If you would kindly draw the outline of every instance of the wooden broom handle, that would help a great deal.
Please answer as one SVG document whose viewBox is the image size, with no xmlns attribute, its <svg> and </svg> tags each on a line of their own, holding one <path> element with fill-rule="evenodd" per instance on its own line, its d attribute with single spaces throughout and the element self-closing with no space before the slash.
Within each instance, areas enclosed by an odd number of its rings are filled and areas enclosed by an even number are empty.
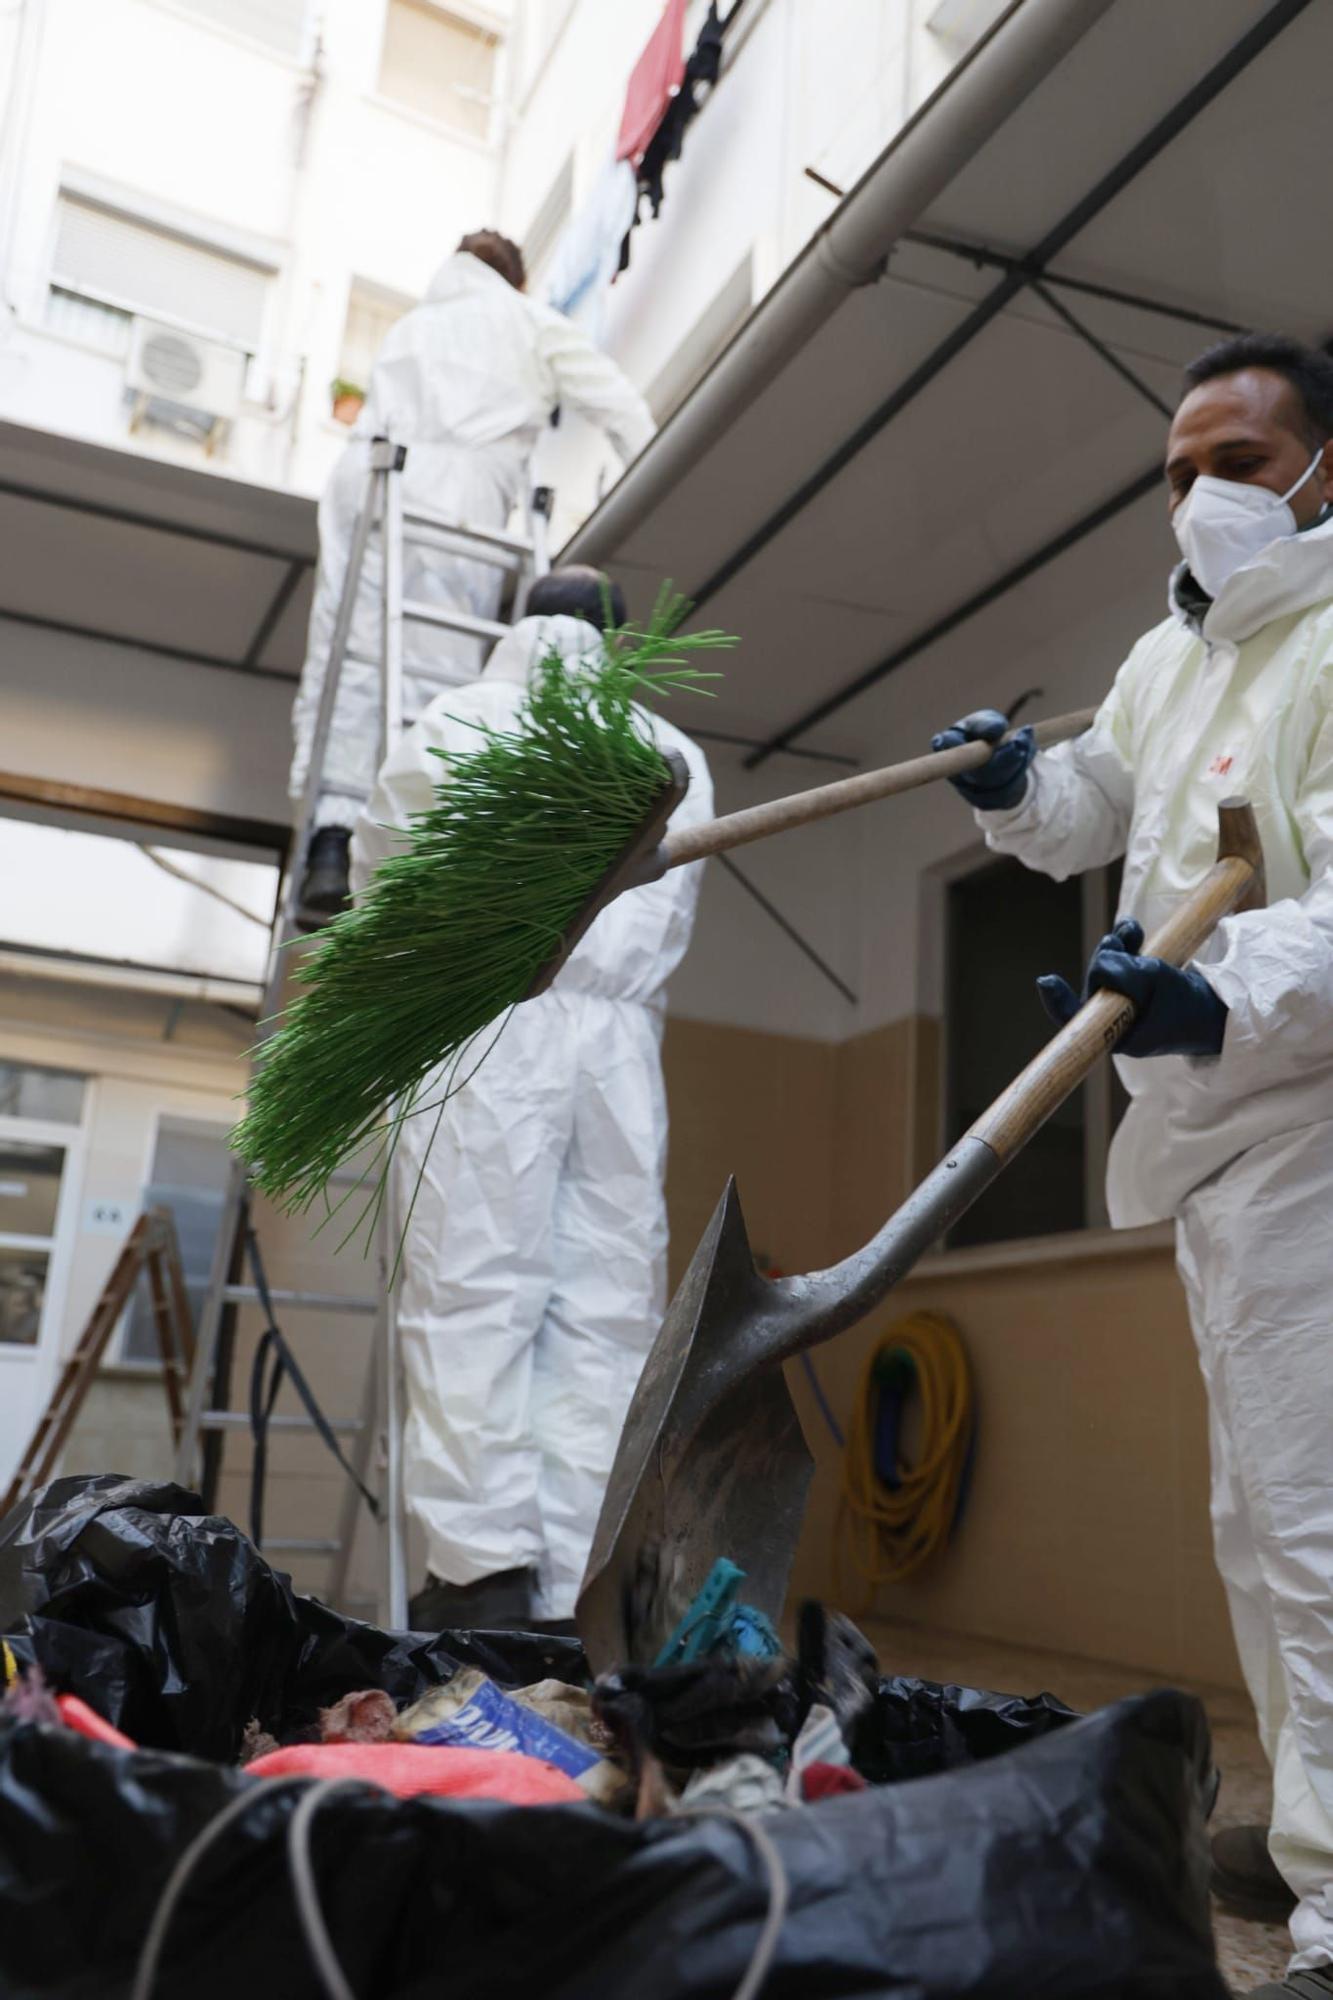
<svg viewBox="0 0 1333 2000">
<path fill-rule="evenodd" d="M 659 852 L 667 868 L 693 862 L 866 804 L 980 767 L 988 762 L 995 746 L 985 742 L 971 742 L 732 813 L 667 836 Z M 1036 724 L 1034 733 L 1039 747 L 1047 747 L 1083 733 L 1091 724 L 1098 710 L 1091 708 Z"/>
<path fill-rule="evenodd" d="M 1133 1003 L 1124 996 L 1105 989 L 1095 994 L 978 1119 L 966 1136 L 982 1141 L 1007 1163 L 1125 1034 L 1136 1015 Z M 1190 960 L 1224 917 L 1240 909 L 1263 907 L 1265 896 L 1263 853 L 1256 823 L 1248 802 L 1234 798 L 1220 805 L 1218 859 L 1198 888 L 1172 914 L 1144 946 L 1144 953 L 1180 967 Z"/>
</svg>

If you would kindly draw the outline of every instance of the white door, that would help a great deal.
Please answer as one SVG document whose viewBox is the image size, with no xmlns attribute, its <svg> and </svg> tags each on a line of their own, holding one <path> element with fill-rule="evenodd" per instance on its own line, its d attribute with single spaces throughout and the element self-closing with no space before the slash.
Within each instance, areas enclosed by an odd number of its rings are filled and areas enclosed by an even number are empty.
<svg viewBox="0 0 1333 2000">
<path fill-rule="evenodd" d="M 53 1388 L 60 1358 L 63 1309 L 76 1228 L 85 1078 L 0 1060 L 0 1492 L 9 1483 Z"/>
</svg>

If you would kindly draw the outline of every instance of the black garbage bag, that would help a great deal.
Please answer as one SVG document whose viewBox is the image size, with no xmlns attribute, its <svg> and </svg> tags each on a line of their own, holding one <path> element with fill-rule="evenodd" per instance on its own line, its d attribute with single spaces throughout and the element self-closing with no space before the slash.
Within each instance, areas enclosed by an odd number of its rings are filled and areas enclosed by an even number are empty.
<svg viewBox="0 0 1333 2000">
<path fill-rule="evenodd" d="M 934 1774 L 763 1818 L 791 1895 L 764 1986 L 766 2000 L 1225 2000 L 1211 1944 L 1203 1823 L 1209 1759 L 1205 1717 L 1193 1699 L 1164 1690 L 1075 1719 L 1051 1705 L 884 1681 L 875 1699 L 889 1759 L 896 1741 L 924 1765 L 935 1733 Z M 524 1807 L 433 1799 L 397 1802 L 369 1791 L 333 1794 L 313 1821 L 311 1852 L 320 1906 L 351 1991 L 370 2000 L 630 2000 L 729 2000 L 749 1965 L 770 1901 L 767 1869 L 743 1827 L 717 1820 L 629 1823 L 590 1806 Z M 217 1745 L 253 1712 L 277 1729 L 376 1677 L 403 1699 L 467 1659 L 513 1685 L 552 1670 L 579 1678 L 578 1649 L 518 1634 L 426 1640 L 355 1625 L 295 1594 L 232 1529 L 177 1489 L 103 1480 L 60 1481 L 0 1528 L 0 1604 L 13 1648 L 133 1733 L 178 1743 L 196 1729 Z M 264 1782 L 196 1755 L 112 1750 L 53 1727 L 0 1719 L 0 1994 L 16 2000 L 127 2000 L 137 1956 L 170 1872 L 191 1841 L 238 1795 L 254 1799 L 204 1862 L 171 1927 L 155 2000 L 315 2000 L 326 1991 L 313 1967 L 287 1864 L 288 1822 L 309 1784 Z M 203 1676 L 197 1700 L 182 1677 Z"/>
<path fill-rule="evenodd" d="M 593 1691 L 593 1709 L 627 1760 L 636 1764 L 639 1750 L 644 1747 L 676 1770 L 710 1765 L 745 1752 L 772 1757 L 794 1738 L 802 1717 L 802 1706 L 787 1663 L 779 1658 L 704 1659 L 652 1668 L 629 1665 L 598 1678 Z"/>
<path fill-rule="evenodd" d="M 143 1745 L 232 1761 L 251 1718 L 281 1740 L 314 1725 L 319 1709 L 360 1688 L 382 1687 L 403 1705 L 446 1681 L 459 1666 L 477 1666 L 502 1685 L 523 1686 L 547 1677 L 582 1683 L 585 1663 L 577 1642 L 535 1635 L 505 1635 L 502 1653 L 485 1634 L 393 1635 L 341 1616 L 315 1600 L 299 1596 L 230 1520 L 205 1514 L 199 1497 L 178 1487 L 102 1475 L 55 1480 L 0 1522 L 0 1626 L 21 1659 L 36 1658 L 55 1687 L 82 1695 L 99 1713 Z"/>
<path fill-rule="evenodd" d="M 977 1762 L 1034 1740 L 1071 1721 L 1075 1712 L 1047 1693 L 1028 1699 L 897 1676 L 880 1680 L 871 1708 L 857 1720 L 850 1747 L 856 1767 L 873 1783 L 897 1782 Z"/>
</svg>

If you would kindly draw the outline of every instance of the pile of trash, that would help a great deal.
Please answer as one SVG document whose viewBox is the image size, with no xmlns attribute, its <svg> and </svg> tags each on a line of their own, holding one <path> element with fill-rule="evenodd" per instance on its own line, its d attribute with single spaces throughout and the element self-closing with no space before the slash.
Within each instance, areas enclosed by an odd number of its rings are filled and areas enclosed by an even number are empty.
<svg viewBox="0 0 1333 2000">
<path fill-rule="evenodd" d="M 1193 1699 L 1165 1690 L 1079 1718 L 1062 1705 L 884 1676 L 866 1639 L 840 1615 L 806 1606 L 793 1651 L 683 1648 L 688 1656 L 591 1679 L 575 1641 L 516 1633 L 389 1634 L 346 1619 L 294 1591 L 239 1531 L 180 1488 L 101 1477 L 57 1480 L 0 1524 L 0 1658 L 8 1688 L 0 1714 L 0 1989 L 12 2000 L 349 1996 L 676 2000 L 983 1996 L 1011 2000 L 1224 2000 L 1211 1943 L 1204 1824 L 1213 1784 L 1205 1719 Z"/>
</svg>

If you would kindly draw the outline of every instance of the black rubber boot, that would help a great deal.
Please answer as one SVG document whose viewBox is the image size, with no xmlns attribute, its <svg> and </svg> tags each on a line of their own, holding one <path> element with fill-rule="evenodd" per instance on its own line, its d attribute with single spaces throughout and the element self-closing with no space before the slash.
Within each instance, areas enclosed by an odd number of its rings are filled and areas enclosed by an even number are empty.
<svg viewBox="0 0 1333 2000">
<path fill-rule="evenodd" d="M 1316 1969 L 1289 1973 L 1281 1983 L 1268 1983 L 1256 1988 L 1248 1989 L 1241 2000 L 1329 2000 L 1333 1993 L 1333 1967 L 1325 1966 Z"/>
<path fill-rule="evenodd" d="M 1232 1912 L 1257 1922 L 1285 1922 L 1295 1907 L 1297 1901 L 1269 1855 L 1267 1827 L 1241 1826 L 1220 1830 L 1211 1841 L 1211 1887 L 1215 1896 Z"/>
<path fill-rule="evenodd" d="M 350 906 L 349 874 L 351 833 L 349 829 L 332 826 L 318 829 L 313 835 L 307 852 L 306 871 L 301 887 L 300 908 L 324 918 L 335 916 Z"/>
<path fill-rule="evenodd" d="M 451 1585 L 428 1574 L 425 1586 L 409 1603 L 409 1620 L 412 1631 L 531 1630 L 536 1578 L 530 1568 L 513 1568 L 464 1585 Z"/>
</svg>

